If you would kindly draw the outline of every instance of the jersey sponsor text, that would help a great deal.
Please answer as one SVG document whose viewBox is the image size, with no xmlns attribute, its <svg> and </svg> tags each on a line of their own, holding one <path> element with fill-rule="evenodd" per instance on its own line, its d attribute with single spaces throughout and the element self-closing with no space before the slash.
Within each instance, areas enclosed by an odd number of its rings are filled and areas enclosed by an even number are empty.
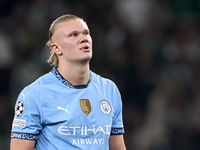
<svg viewBox="0 0 200 150">
<path fill-rule="evenodd" d="M 111 126 L 109 125 L 105 125 L 105 127 L 97 126 L 93 126 L 92 128 L 88 128 L 88 126 L 61 126 L 58 128 L 58 132 L 63 135 L 78 135 L 76 134 L 83 135 L 87 135 L 92 133 L 94 135 L 98 133 L 98 132 L 102 132 L 104 134 L 110 134 L 111 128 Z"/>
<path fill-rule="evenodd" d="M 99 144 L 104 144 L 104 138 L 99 138 L 97 139 L 73 139 L 72 145 L 86 145 Z"/>
</svg>

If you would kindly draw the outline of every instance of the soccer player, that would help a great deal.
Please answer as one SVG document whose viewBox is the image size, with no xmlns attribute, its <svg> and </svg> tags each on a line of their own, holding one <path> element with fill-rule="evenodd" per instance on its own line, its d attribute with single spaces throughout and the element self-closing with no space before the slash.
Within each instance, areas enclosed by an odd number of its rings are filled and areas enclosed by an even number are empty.
<svg viewBox="0 0 200 150">
<path fill-rule="evenodd" d="M 48 73 L 42 76 L 34 82 L 23 89 L 19 95 L 15 107 L 15 114 L 12 125 L 10 149 L 13 150 L 95 150 L 126 150 L 123 137 L 124 130 L 122 118 L 122 103 L 120 94 L 117 87 L 113 82 L 98 75 L 91 71 L 89 66 L 89 62 L 92 57 L 92 40 L 89 29 L 85 21 L 75 15 L 67 14 L 56 19 L 51 25 L 49 29 L 49 40 L 47 44 L 51 49 L 51 55 L 47 61 L 53 65 L 53 69 Z"/>
</svg>

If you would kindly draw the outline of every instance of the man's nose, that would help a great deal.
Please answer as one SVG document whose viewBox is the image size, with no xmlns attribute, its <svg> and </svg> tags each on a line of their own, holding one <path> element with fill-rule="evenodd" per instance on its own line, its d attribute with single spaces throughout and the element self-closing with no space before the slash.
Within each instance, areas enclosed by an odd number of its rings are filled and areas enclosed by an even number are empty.
<svg viewBox="0 0 200 150">
<path fill-rule="evenodd" d="M 82 34 L 81 39 L 81 43 L 85 43 L 89 41 L 88 40 L 86 36 Z"/>
</svg>

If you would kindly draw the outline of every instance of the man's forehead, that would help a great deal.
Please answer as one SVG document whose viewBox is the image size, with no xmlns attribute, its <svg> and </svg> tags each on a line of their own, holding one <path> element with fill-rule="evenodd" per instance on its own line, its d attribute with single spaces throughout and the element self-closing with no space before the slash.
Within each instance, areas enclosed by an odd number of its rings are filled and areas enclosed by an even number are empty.
<svg viewBox="0 0 200 150">
<path fill-rule="evenodd" d="M 69 32 L 72 31 L 76 31 L 83 30 L 87 29 L 88 31 L 88 27 L 87 25 L 83 20 L 79 19 L 73 19 L 75 20 L 70 20 L 61 22 L 57 24 L 56 29 L 57 30 L 64 30 Z"/>
</svg>

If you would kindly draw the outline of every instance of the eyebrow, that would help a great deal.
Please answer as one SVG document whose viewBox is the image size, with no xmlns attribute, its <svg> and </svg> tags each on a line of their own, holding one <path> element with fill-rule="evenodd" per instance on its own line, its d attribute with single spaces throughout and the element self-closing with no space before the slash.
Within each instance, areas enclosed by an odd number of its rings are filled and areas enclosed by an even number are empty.
<svg viewBox="0 0 200 150">
<path fill-rule="evenodd" d="M 81 33 L 87 31 L 89 34 L 90 32 L 90 30 L 89 29 L 85 29 L 83 30 L 74 30 L 69 32 L 68 34 L 77 33 Z"/>
</svg>

